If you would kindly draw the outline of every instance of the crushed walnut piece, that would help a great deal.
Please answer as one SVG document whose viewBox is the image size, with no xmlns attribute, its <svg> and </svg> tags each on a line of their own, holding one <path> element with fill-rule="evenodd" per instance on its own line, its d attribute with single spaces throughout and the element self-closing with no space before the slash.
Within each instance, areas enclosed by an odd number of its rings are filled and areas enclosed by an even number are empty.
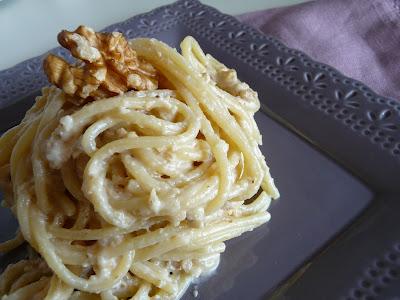
<svg viewBox="0 0 400 300">
<path fill-rule="evenodd" d="M 64 30 L 58 34 L 58 41 L 65 48 L 69 50 L 74 57 L 78 59 L 77 65 L 71 65 L 63 59 L 57 56 L 51 54 L 46 57 L 43 64 L 44 70 L 50 82 L 63 90 L 66 94 L 80 97 L 71 97 L 72 101 L 80 103 L 86 102 L 90 98 L 97 99 L 104 98 L 121 94 L 129 90 L 150 90 L 157 89 L 158 84 L 157 79 L 158 77 L 156 69 L 149 63 L 137 56 L 136 52 L 129 46 L 127 41 L 122 34 L 118 32 L 108 33 L 96 33 L 91 28 L 84 26 L 79 26 L 75 31 L 71 32 Z"/>
<path fill-rule="evenodd" d="M 242 82 L 238 79 L 236 71 L 234 69 L 224 68 L 220 68 L 216 73 L 215 81 L 220 88 L 228 92 L 234 96 L 237 96 L 243 99 L 255 99 L 258 97 L 256 92 L 250 88 L 249 84 Z"/>
<path fill-rule="evenodd" d="M 237 97 L 245 101 L 258 101 L 258 95 L 249 85 L 244 82 L 240 81 L 235 70 L 229 68 L 214 58 L 210 54 L 206 54 L 207 62 L 203 75 L 208 76 L 218 87 L 227 92 L 233 96 Z"/>
</svg>

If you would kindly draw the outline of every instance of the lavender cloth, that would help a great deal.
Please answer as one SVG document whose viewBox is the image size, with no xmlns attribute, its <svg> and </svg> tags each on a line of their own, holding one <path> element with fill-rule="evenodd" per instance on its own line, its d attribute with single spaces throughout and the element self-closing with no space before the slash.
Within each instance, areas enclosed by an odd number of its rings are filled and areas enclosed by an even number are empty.
<svg viewBox="0 0 400 300">
<path fill-rule="evenodd" d="M 301 50 L 316 60 L 333 66 L 346 75 L 361 81 L 383 96 L 400 99 L 400 0 L 320 0 L 292 6 L 250 13 L 238 16 L 239 20 L 259 29 L 265 33 L 276 37 L 290 47 Z"/>
</svg>

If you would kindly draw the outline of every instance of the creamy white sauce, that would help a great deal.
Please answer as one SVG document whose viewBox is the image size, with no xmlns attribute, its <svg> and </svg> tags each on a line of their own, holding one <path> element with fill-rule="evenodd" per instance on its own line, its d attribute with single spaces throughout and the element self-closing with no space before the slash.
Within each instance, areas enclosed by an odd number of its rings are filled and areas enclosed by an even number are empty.
<svg viewBox="0 0 400 300">
<path fill-rule="evenodd" d="M 160 210 L 163 208 L 163 204 L 160 200 L 155 189 L 153 188 L 151 191 L 149 199 L 149 202 L 150 208 L 154 213 L 159 214 Z"/>
<path fill-rule="evenodd" d="M 64 135 L 69 133 L 73 129 L 74 125 L 74 119 L 69 115 L 67 115 L 59 119 L 61 120 L 59 121 L 62 127 L 62 131 L 60 131 L 60 135 L 61 137 Z"/>
</svg>

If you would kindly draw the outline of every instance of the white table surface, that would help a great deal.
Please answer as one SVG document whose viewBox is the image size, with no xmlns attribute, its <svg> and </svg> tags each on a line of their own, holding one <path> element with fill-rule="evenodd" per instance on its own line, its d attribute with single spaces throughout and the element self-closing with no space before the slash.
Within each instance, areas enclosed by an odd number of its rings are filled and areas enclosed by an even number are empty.
<svg viewBox="0 0 400 300">
<path fill-rule="evenodd" d="M 0 70 L 8 68 L 24 60 L 43 53 L 57 45 L 56 36 L 61 29 L 75 29 L 79 24 L 84 24 L 99 30 L 109 25 L 126 19 L 140 13 L 146 12 L 156 7 L 174 2 L 169 0 L 50 0 L 0 0 Z M 305 0 L 202 0 L 202 2 L 215 7 L 223 12 L 234 15 L 252 11 L 305 2 Z"/>
</svg>

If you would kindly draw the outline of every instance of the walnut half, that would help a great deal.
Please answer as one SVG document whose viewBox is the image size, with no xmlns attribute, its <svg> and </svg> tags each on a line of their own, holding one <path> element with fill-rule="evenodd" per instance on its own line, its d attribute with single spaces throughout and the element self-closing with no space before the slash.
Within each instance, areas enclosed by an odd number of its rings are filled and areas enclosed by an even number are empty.
<svg viewBox="0 0 400 300">
<path fill-rule="evenodd" d="M 90 98 L 99 99 L 121 94 L 129 90 L 150 90 L 157 89 L 158 83 L 157 79 L 158 77 L 157 72 L 153 66 L 141 58 L 139 58 L 134 50 L 130 48 L 127 41 L 122 34 L 118 32 L 108 33 L 96 33 L 91 28 L 84 26 L 79 26 L 75 31 L 71 32 L 64 30 L 58 34 L 58 41 L 65 48 L 69 50 L 74 57 L 78 59 L 78 64 L 72 65 L 60 57 L 51 54 L 46 57 L 43 64 L 44 69 L 49 81 L 63 90 L 66 94 L 83 98 L 78 100 L 79 104 Z"/>
</svg>

